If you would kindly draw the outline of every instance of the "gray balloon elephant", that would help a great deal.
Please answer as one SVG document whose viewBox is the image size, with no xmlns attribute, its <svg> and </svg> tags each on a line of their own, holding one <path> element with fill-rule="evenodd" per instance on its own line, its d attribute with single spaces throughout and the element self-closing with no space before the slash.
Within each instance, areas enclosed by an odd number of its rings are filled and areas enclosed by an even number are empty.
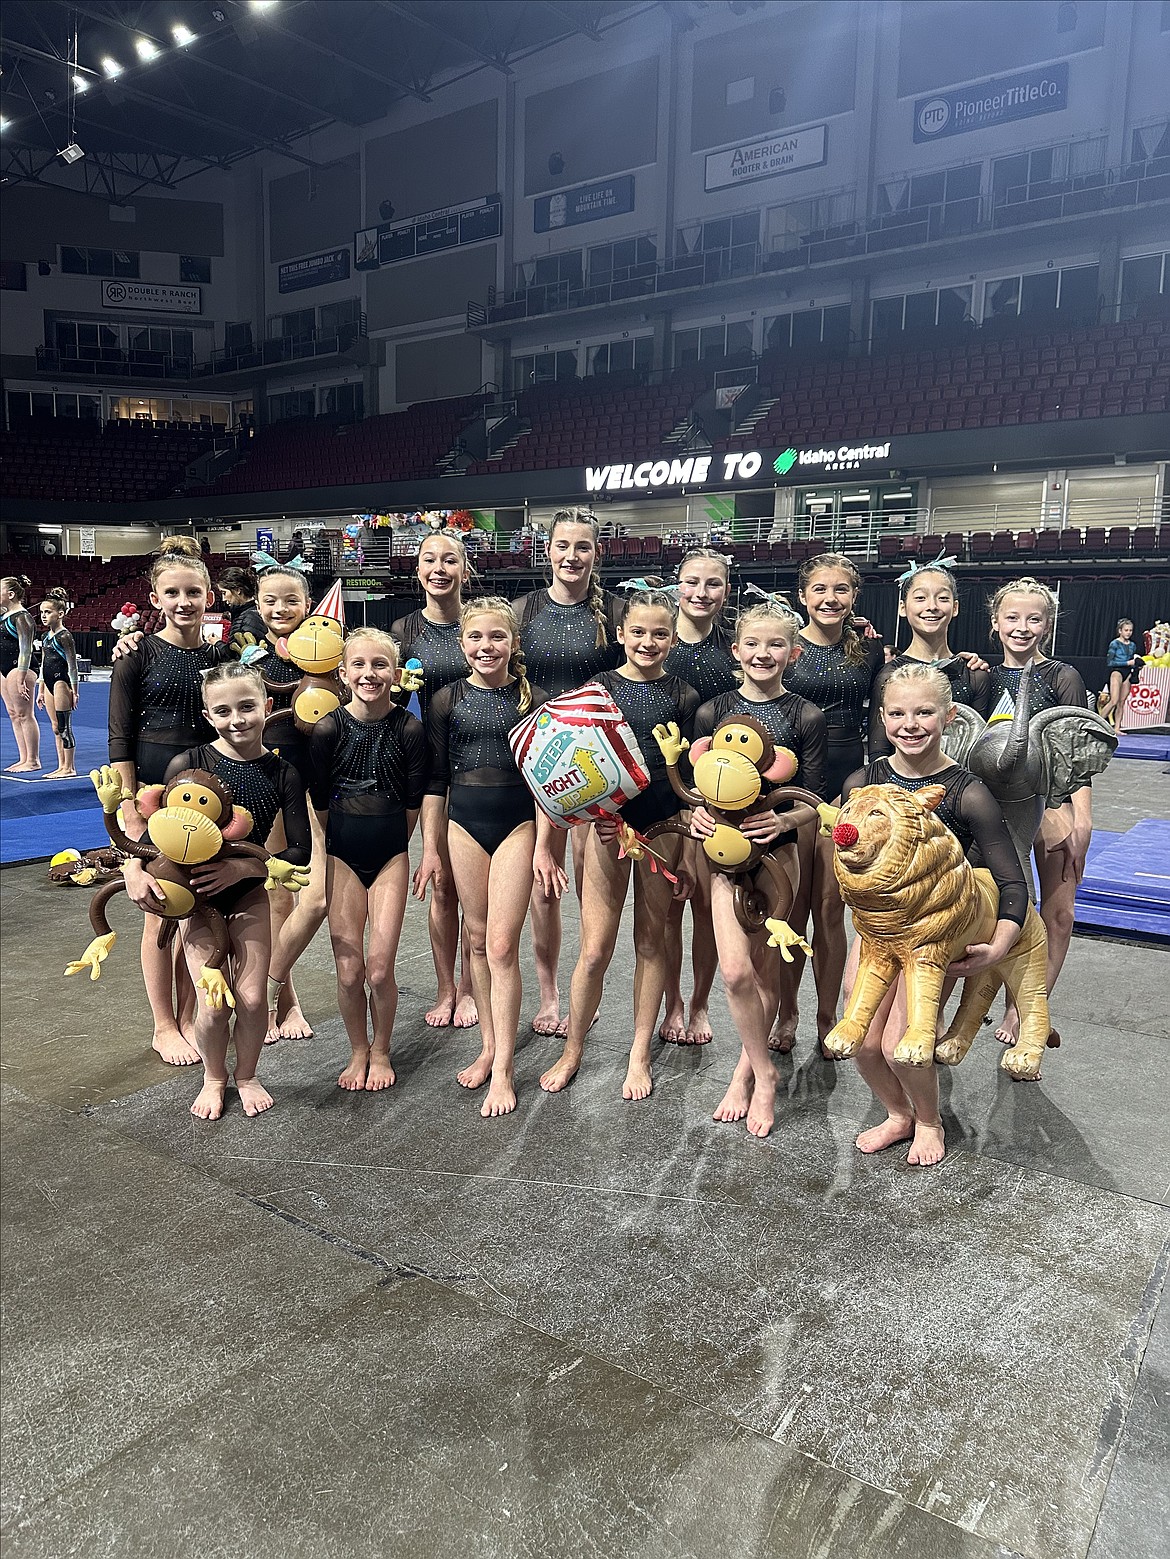
<svg viewBox="0 0 1170 1559">
<path fill-rule="evenodd" d="M 1031 890 L 1031 850 L 1045 810 L 1060 806 L 1108 765 L 1119 740 L 1115 731 L 1103 718 L 1085 708 L 1065 704 L 1045 709 L 1029 718 L 1029 697 L 1032 668 L 1030 662 L 1023 670 L 1012 717 L 986 722 L 971 708 L 956 704 L 956 715 L 943 740 L 946 753 L 981 778 L 999 802 Z"/>
</svg>

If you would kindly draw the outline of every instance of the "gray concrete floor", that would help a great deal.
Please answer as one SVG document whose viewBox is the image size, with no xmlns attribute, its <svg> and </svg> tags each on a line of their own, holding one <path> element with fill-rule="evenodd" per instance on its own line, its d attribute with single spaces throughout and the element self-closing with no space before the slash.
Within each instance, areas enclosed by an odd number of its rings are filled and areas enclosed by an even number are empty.
<svg viewBox="0 0 1170 1559">
<path fill-rule="evenodd" d="M 492 1556 L 670 1559 L 991 1559 L 1152 1559 L 1167 1552 L 1170 1334 L 1162 1293 L 1168 1254 L 1167 951 L 1078 937 L 1055 1002 L 1064 1045 L 1048 1055 L 1039 1087 L 1009 1083 L 989 1037 L 942 1083 L 951 1153 L 939 1172 L 911 1171 L 897 1152 L 862 1160 L 851 1141 L 870 1104 L 852 1066 L 821 1063 L 804 1022 L 773 1137 L 762 1144 L 708 1119 L 734 1059 L 734 1037 L 720 998 L 712 1047 L 656 1053 L 656 1092 L 640 1106 L 619 1100 L 633 954 L 622 942 L 580 1080 L 559 1098 L 535 1085 L 556 1044 L 526 1033 L 518 1059 L 519 1112 L 489 1124 L 453 1079 L 477 1039 L 421 1024 L 432 981 L 423 915 L 412 907 L 403 944 L 396 1089 L 382 1096 L 343 1096 L 333 1082 L 345 1051 L 324 936 L 308 952 L 300 982 L 318 1037 L 265 1052 L 264 1075 L 279 1105 L 254 1122 L 233 1107 L 216 1126 L 189 1117 L 196 1076 L 163 1068 L 147 1049 L 132 937 L 124 938 L 97 986 L 58 976 L 87 935 L 86 892 L 48 887 L 42 866 L 0 872 L 3 948 L 0 1120 L 3 1128 L 3 1541 L 12 1559 L 88 1556 Z M 1154 764 L 1117 762 L 1096 787 L 1098 826 L 1119 830 L 1167 808 L 1166 772 Z"/>
</svg>

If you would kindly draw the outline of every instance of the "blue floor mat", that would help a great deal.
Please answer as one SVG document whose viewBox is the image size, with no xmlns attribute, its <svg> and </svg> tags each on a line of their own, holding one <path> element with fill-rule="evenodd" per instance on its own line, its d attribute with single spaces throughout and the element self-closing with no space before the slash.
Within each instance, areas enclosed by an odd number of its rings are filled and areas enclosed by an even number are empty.
<svg viewBox="0 0 1170 1559">
<path fill-rule="evenodd" d="M 77 780 L 48 780 L 37 773 L 22 775 L 0 774 L 0 865 L 51 857 L 58 850 L 69 847 L 85 850 L 108 842 L 101 812 L 88 777 L 89 770 L 108 761 L 108 720 L 109 681 L 83 682 L 79 709 L 74 713 L 73 728 L 77 744 L 75 757 Z M 45 711 L 37 710 L 41 736 L 42 774 L 56 766 L 55 744 Z M 18 757 L 11 726 L 7 719 L 0 720 L 0 771 Z"/>
<path fill-rule="evenodd" d="M 1075 912 L 1077 925 L 1138 936 L 1170 939 L 1170 821 L 1151 819 L 1139 823 L 1124 835 L 1106 834 L 1093 836 L 1084 878 L 1077 891 Z"/>
<path fill-rule="evenodd" d="M 1170 761 L 1170 733 L 1128 733 L 1121 736 L 1115 754 L 1116 758 L 1156 761 Z"/>
</svg>

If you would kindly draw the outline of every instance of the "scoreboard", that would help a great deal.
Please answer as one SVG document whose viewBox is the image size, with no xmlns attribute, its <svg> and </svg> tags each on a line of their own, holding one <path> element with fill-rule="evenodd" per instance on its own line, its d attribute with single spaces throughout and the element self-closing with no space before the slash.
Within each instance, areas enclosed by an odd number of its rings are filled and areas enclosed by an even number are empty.
<svg viewBox="0 0 1170 1559">
<path fill-rule="evenodd" d="M 502 231 L 502 201 L 497 193 L 475 202 L 423 214 L 404 225 L 361 230 L 355 236 L 355 267 L 362 271 L 498 237 Z"/>
</svg>

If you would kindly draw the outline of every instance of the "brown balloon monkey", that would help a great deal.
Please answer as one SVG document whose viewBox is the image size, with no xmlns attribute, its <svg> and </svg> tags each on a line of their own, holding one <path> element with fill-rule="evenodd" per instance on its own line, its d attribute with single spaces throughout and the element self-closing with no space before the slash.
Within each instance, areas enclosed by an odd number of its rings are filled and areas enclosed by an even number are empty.
<svg viewBox="0 0 1170 1559">
<path fill-rule="evenodd" d="M 163 902 L 153 898 L 144 909 L 160 918 L 158 945 L 163 948 L 173 940 L 178 922 L 197 911 L 204 917 L 213 937 L 213 952 L 196 983 L 210 1009 L 236 1005 L 222 968 L 231 944 L 224 916 L 191 888 L 191 868 L 227 859 L 244 857 L 267 862 L 266 889 L 281 885 L 295 892 L 308 883 L 308 869 L 271 856 L 262 846 L 245 842 L 254 822 L 247 810 L 234 805 L 229 791 L 216 777 L 202 770 L 185 770 L 165 785 L 142 787 L 136 798 L 139 813 L 147 818 L 148 843 L 130 840 L 119 822 L 118 809 L 124 797 L 121 777 L 111 765 L 90 774 L 102 806 L 105 825 L 113 845 L 142 862 L 165 896 Z M 108 882 L 92 898 L 89 914 L 95 936 L 80 958 L 66 966 L 67 977 L 87 969 L 95 981 L 117 938 L 106 917 L 106 907 L 116 894 L 125 890 L 125 881 Z"/>
</svg>

